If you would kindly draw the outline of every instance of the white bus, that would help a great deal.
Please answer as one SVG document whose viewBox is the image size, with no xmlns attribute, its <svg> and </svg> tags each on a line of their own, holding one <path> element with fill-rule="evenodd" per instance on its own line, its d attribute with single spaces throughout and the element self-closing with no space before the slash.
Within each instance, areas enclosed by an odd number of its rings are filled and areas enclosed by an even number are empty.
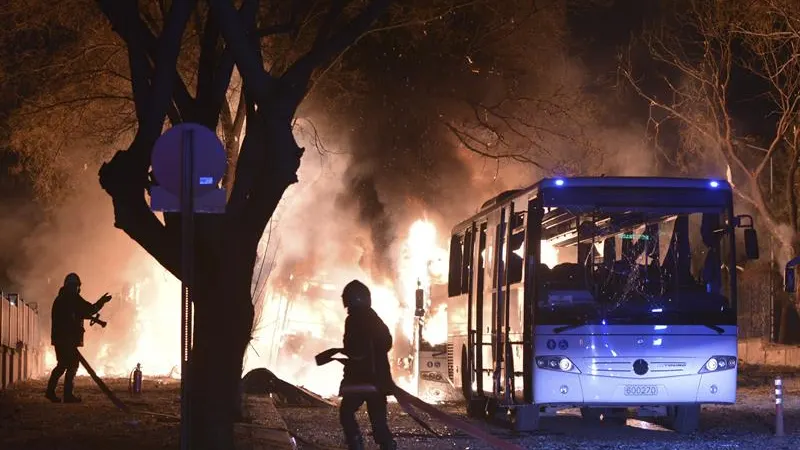
<svg viewBox="0 0 800 450">
<path fill-rule="evenodd" d="M 485 203 L 477 214 L 454 227 L 451 238 L 448 289 L 448 372 L 465 397 L 470 415 L 509 419 L 517 430 L 537 429 L 540 416 L 551 415 L 564 408 L 579 408 L 584 420 L 624 422 L 632 407 L 638 417 L 659 417 L 679 433 L 697 430 L 701 404 L 735 404 L 737 380 L 737 312 L 736 263 L 744 258 L 758 259 L 758 244 L 751 216 L 734 216 L 731 186 L 724 181 L 702 179 L 615 177 L 545 179 L 527 188 L 505 192 Z M 744 252 L 736 254 L 736 228 L 744 228 Z"/>
</svg>

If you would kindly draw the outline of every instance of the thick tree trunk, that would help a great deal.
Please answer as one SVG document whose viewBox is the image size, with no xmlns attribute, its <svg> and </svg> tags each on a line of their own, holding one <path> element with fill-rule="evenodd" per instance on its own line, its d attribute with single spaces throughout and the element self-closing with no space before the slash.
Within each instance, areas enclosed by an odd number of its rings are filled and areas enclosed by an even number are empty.
<svg viewBox="0 0 800 450">
<path fill-rule="evenodd" d="M 195 291 L 198 297 L 195 310 L 195 330 L 191 364 L 192 438 L 193 448 L 226 450 L 234 448 L 233 426 L 239 415 L 239 385 L 242 373 L 242 361 L 249 341 L 251 327 L 254 315 L 249 293 L 249 281 L 242 293 L 241 278 L 235 272 L 251 273 L 246 270 L 247 263 L 242 256 L 218 265 L 219 276 L 199 278 Z"/>
</svg>

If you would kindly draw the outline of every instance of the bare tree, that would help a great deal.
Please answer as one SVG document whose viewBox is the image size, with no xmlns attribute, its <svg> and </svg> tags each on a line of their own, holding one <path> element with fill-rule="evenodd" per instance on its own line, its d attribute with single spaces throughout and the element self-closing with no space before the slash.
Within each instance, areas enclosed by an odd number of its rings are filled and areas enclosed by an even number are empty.
<svg viewBox="0 0 800 450">
<path fill-rule="evenodd" d="M 768 0 L 760 2 L 715 0 L 711 1 L 688 0 L 673 3 L 675 10 L 669 20 L 675 25 L 662 24 L 647 33 L 643 40 L 650 56 L 663 70 L 661 81 L 662 94 L 656 93 L 652 83 L 634 74 L 630 57 L 623 64 L 621 72 L 636 92 L 650 103 L 649 128 L 657 144 L 660 130 L 669 122 L 678 123 L 683 137 L 683 149 L 664 150 L 662 154 L 676 164 L 684 164 L 708 152 L 724 163 L 736 195 L 757 212 L 761 221 L 781 245 L 783 260 L 798 252 L 797 170 L 798 166 L 798 116 L 800 112 L 800 4 L 786 0 Z M 769 127 L 750 127 L 772 130 L 766 133 L 749 132 L 733 111 L 736 102 L 753 101 L 769 112 L 763 120 Z M 772 161 L 778 161 L 785 176 L 785 188 L 773 197 L 766 189 L 767 173 Z M 758 91 L 745 98 L 735 92 L 737 79 L 744 76 L 757 77 Z M 783 317 L 788 310 L 785 304 Z"/>
<path fill-rule="evenodd" d="M 195 338 L 191 356 L 195 421 L 193 427 L 194 442 L 208 448 L 233 449 L 233 423 L 238 414 L 238 383 L 254 317 L 251 288 L 257 248 L 266 226 L 286 188 L 297 181 L 296 173 L 303 151 L 296 143 L 292 131 L 292 119 L 309 86 L 312 76 L 355 41 L 387 9 L 390 0 L 374 0 L 363 6 L 351 1 L 305 2 L 244 0 L 237 11 L 231 1 L 209 0 L 207 10 L 191 0 L 177 0 L 161 10 L 164 18 L 155 30 L 135 0 L 97 0 L 97 4 L 127 48 L 131 82 L 138 127 L 127 150 L 118 152 L 100 170 L 100 184 L 113 199 L 115 224 L 178 278 L 181 274 L 179 218 L 167 213 L 163 224 L 149 209 L 145 195 L 149 185 L 150 153 L 168 114 L 172 123 L 189 120 L 216 130 L 235 64 L 242 78 L 245 109 L 245 132 L 225 215 L 197 217 L 195 308 Z M 194 13 L 203 16 L 202 44 L 199 50 L 196 87 L 194 96 L 177 69 L 182 41 Z M 265 36 L 297 32 L 302 26 L 316 31 L 304 44 L 285 55 L 286 62 L 265 57 L 261 44 Z M 304 24 L 298 23 L 297 8 L 311 8 L 318 12 Z"/>
<path fill-rule="evenodd" d="M 597 107 L 590 98 L 581 91 L 580 68 L 565 57 L 567 41 L 566 11 L 570 0 L 543 0 L 538 1 L 478 2 L 457 12 L 462 20 L 480 16 L 475 28 L 456 39 L 448 39 L 447 42 L 468 42 L 458 50 L 464 53 L 462 64 L 471 77 L 480 80 L 483 87 L 448 99 L 456 103 L 441 119 L 464 149 L 495 161 L 507 160 L 532 165 L 547 174 L 587 174 L 592 163 L 585 164 L 600 155 L 590 136 L 589 125 L 596 122 Z"/>
</svg>

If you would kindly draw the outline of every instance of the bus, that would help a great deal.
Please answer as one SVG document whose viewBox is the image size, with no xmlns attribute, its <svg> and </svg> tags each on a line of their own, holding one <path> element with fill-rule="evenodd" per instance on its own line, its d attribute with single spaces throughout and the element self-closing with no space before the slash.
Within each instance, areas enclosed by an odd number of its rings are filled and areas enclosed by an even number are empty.
<svg viewBox="0 0 800 450">
<path fill-rule="evenodd" d="M 541 418 L 569 408 L 579 408 L 584 421 L 626 422 L 628 416 L 652 417 L 680 433 L 692 433 L 698 426 L 701 404 L 735 404 L 737 381 L 737 263 L 758 258 L 758 242 L 751 215 L 734 215 L 731 185 L 724 180 L 651 177 L 579 177 L 544 179 L 527 188 L 504 192 L 483 204 L 478 213 L 453 227 L 451 236 L 447 296 L 448 320 L 448 373 L 465 398 L 469 415 L 506 420 L 517 430 L 536 430 Z M 736 228 L 743 229 L 744 250 L 737 252 Z"/>
</svg>

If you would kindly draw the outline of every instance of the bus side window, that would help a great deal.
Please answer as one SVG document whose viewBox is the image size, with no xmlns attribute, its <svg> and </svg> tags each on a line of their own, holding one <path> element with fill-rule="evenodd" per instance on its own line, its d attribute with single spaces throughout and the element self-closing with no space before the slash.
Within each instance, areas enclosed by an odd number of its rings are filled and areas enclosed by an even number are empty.
<svg viewBox="0 0 800 450">
<path fill-rule="evenodd" d="M 462 273 L 461 280 L 461 293 L 465 294 L 469 293 L 470 275 L 474 250 L 474 240 L 472 230 L 471 228 L 466 230 L 463 243 L 462 262 L 460 269 Z"/>
<path fill-rule="evenodd" d="M 448 289 L 448 295 L 451 297 L 457 296 L 461 294 L 462 286 L 462 282 L 463 246 L 463 237 L 458 235 L 451 236 L 449 266 Z"/>
<path fill-rule="evenodd" d="M 512 249 L 510 258 L 508 275 L 510 284 L 518 283 L 522 281 L 523 258 L 525 249 L 524 248 L 524 230 L 512 235 L 510 248 Z"/>
</svg>

